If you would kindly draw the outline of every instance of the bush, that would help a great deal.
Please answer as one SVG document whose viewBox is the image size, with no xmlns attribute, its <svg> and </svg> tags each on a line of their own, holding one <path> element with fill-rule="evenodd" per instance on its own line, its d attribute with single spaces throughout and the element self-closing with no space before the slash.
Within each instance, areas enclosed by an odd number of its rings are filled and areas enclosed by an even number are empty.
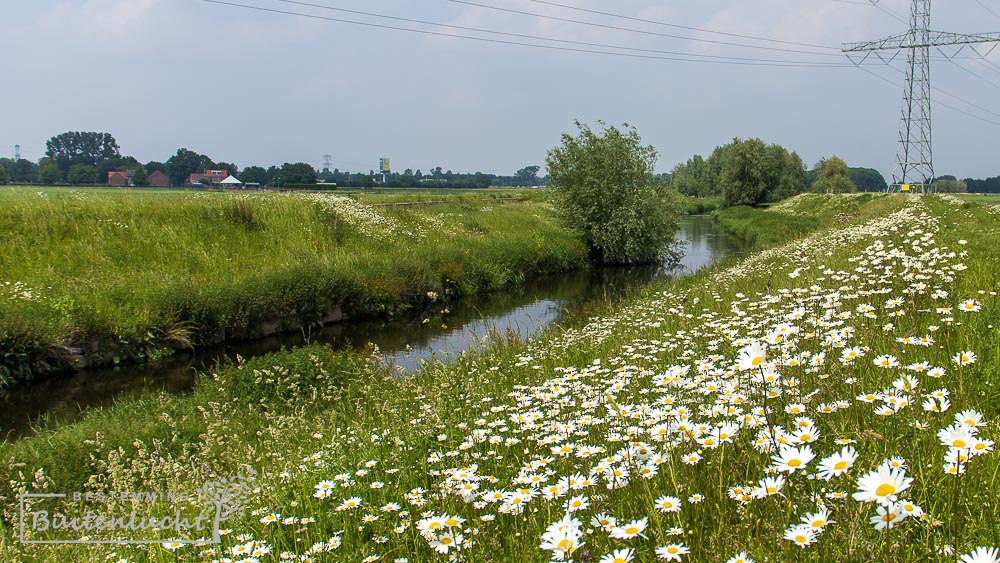
<svg viewBox="0 0 1000 563">
<path fill-rule="evenodd" d="M 653 182 L 653 168 L 657 155 L 653 146 L 643 146 L 636 130 L 625 123 L 622 130 L 606 125 L 601 133 L 595 133 L 587 126 L 577 122 L 580 133 L 576 138 L 564 133 L 561 146 L 550 150 L 546 161 L 555 207 L 565 225 L 579 234 L 589 248 L 592 258 L 599 262 L 619 264 L 654 262 L 663 258 L 669 251 L 677 225 L 677 209 L 663 184 Z"/>
</svg>

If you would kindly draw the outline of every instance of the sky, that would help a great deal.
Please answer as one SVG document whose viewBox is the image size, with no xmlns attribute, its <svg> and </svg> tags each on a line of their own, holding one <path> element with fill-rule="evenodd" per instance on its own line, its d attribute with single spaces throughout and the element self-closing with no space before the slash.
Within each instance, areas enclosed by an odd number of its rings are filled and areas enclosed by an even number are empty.
<svg viewBox="0 0 1000 563">
<path fill-rule="evenodd" d="M 115 136 L 123 152 L 144 161 L 164 161 L 181 146 L 242 167 L 307 161 L 320 169 L 325 153 L 340 170 L 363 171 L 377 168 L 379 157 L 391 157 L 392 168 L 510 174 L 526 165 L 544 165 L 545 154 L 581 123 L 631 124 L 659 153 L 656 172 L 666 172 L 695 154 L 705 155 L 734 138 L 756 137 L 798 152 L 808 166 L 835 154 L 854 166 L 876 168 L 889 178 L 896 160 L 905 52 L 888 64 L 869 57 L 862 71 L 839 52 L 841 43 L 872 40 L 908 29 L 909 0 L 781 0 L 302 0 L 231 0 L 232 6 L 199 0 L 4 0 L 0 51 L 6 54 L 0 89 L 0 156 L 12 157 L 17 143 L 24 158 L 42 158 L 46 139 L 66 131 L 106 131 Z M 978 179 L 1000 174 L 1000 46 L 987 54 L 990 45 L 974 50 L 950 48 L 932 52 L 934 172 Z M 1000 0 L 949 0 L 932 6 L 932 29 L 964 33 L 1000 31 Z"/>
</svg>

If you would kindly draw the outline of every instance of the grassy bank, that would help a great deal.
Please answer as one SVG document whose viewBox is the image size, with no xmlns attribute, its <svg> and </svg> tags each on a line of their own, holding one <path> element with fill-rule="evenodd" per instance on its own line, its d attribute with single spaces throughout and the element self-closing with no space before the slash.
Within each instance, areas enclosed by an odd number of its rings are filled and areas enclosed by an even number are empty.
<svg viewBox="0 0 1000 563">
<path fill-rule="evenodd" d="M 362 356 L 337 354 L 318 347 L 253 360 L 203 378 L 191 396 L 153 396 L 90 413 L 78 423 L 0 447 L 6 473 L 0 482 L 5 528 L 0 552 L 9 560 L 201 561 L 256 554 L 258 560 L 431 561 L 455 557 L 471 561 L 597 560 L 617 552 L 624 560 L 653 561 L 658 554 L 684 561 L 722 561 L 745 553 L 757 561 L 952 561 L 980 546 L 998 546 L 1000 468 L 994 448 L 1000 414 L 997 282 L 1000 252 L 991 239 L 999 218 L 994 210 L 948 198 L 893 196 L 857 205 L 852 198 L 824 197 L 834 217 L 852 211 L 856 219 L 690 278 L 655 288 L 626 306 L 525 344 L 495 339 L 484 349 L 400 380 L 390 378 Z M 245 466 L 256 470 L 246 513 L 225 522 L 220 546 L 24 546 L 14 538 L 19 492 L 189 490 L 210 479 L 238 475 Z M 113 512 L 129 508 L 112 499 L 91 502 L 93 510 Z M 158 514 L 171 507 L 158 504 L 131 507 Z M 894 490 L 877 486 L 878 467 Z M 64 537 L 51 530 L 31 537 Z"/>
<path fill-rule="evenodd" d="M 793 238 L 799 237 L 818 229 L 840 224 L 847 224 L 854 220 L 859 212 L 878 214 L 882 209 L 877 205 L 868 204 L 885 196 L 877 194 L 850 194 L 833 201 L 824 195 L 814 194 L 804 194 L 797 197 L 785 200 L 767 208 L 757 209 L 746 206 L 730 207 L 716 211 L 716 220 L 725 231 L 751 244 L 768 246 Z"/>
<path fill-rule="evenodd" d="M 585 266 L 585 251 L 572 235 L 556 225 L 546 203 L 538 201 L 499 202 L 496 197 L 427 195 L 447 203 L 412 207 L 367 205 L 337 194 L 163 192 L 6 188 L 0 191 L 0 234 L 5 242 L 0 258 L 0 381 L 27 377 L 46 368 L 149 358 L 179 347 L 261 336 L 348 316 L 390 315 L 404 309 L 428 307 L 456 296 L 496 290 L 522 281 L 524 277 Z M 382 203 L 395 201 L 396 195 L 365 196 Z"/>
</svg>

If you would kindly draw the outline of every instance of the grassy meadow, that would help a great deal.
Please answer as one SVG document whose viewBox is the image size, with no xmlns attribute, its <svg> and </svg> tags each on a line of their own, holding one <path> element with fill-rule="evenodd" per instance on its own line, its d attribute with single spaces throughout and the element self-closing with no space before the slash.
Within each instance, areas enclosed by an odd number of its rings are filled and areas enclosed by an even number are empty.
<svg viewBox="0 0 1000 563">
<path fill-rule="evenodd" d="M 640 561 L 992 561 L 1000 544 L 1000 466 L 995 449 L 1000 417 L 1000 310 L 997 299 L 1000 250 L 995 243 L 1000 209 L 950 197 L 894 195 L 861 199 L 857 196 L 802 196 L 757 214 L 757 243 L 770 236 L 774 246 L 687 278 L 651 287 L 632 301 L 523 343 L 495 334 L 478 350 L 398 380 L 364 356 L 313 346 L 225 366 L 203 376 L 189 396 L 153 395 L 89 412 L 82 421 L 0 445 L 0 504 L 4 523 L 0 556 L 12 561 L 585 561 L 605 563 Z M 141 545 L 27 545 L 18 541 L 18 496 L 25 492 L 190 491 L 223 478 L 231 479 L 246 509 L 223 522 L 218 544 L 176 542 Z M 182 501 L 144 504 L 108 497 L 87 504 L 99 512 L 156 514 L 191 508 Z M 79 532 L 28 529 L 29 539 L 64 538 Z M 25 507 L 29 514 L 53 506 L 35 498 Z"/>
<path fill-rule="evenodd" d="M 221 192 L 5 188 L 0 191 L 0 232 L 4 239 L 0 269 L 0 382 L 27 378 L 46 365 L 114 363 L 128 359 L 146 360 L 180 348 L 231 339 L 251 338 L 330 320 L 341 316 L 383 316 L 410 308 L 428 307 L 457 296 L 496 290 L 522 281 L 525 277 L 586 266 L 586 250 L 571 234 L 557 225 L 546 202 L 511 191 L 453 195 L 430 193 L 340 195 L 335 193 L 241 193 Z M 402 200 L 446 201 L 441 204 L 412 206 L 382 205 Z"/>
</svg>

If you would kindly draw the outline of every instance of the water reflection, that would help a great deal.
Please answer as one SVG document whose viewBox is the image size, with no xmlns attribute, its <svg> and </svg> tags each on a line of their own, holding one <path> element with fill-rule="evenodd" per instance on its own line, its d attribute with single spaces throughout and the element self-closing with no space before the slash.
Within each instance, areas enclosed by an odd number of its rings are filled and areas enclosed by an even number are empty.
<svg viewBox="0 0 1000 563">
<path fill-rule="evenodd" d="M 378 347 L 384 360 L 400 372 L 413 371 L 424 361 L 460 352 L 481 343 L 491 330 L 527 338 L 546 326 L 582 316 L 598 302 L 612 302 L 655 279 L 687 274 L 726 258 L 741 254 L 743 249 L 739 242 L 723 233 L 711 219 L 705 216 L 693 216 L 682 220 L 680 236 L 684 255 L 679 264 L 626 268 L 609 268 L 544 277 L 500 293 L 416 312 L 401 319 L 345 322 L 295 334 L 281 335 L 255 341 L 199 350 L 197 354 L 180 355 L 155 365 L 139 366 L 132 365 L 82 371 L 69 377 L 49 380 L 9 390 L 0 410 L 0 432 L 15 437 L 29 432 L 28 422 L 42 416 L 61 421 L 77 418 L 89 406 L 110 404 L 117 398 L 137 395 L 146 389 L 162 389 L 172 392 L 182 392 L 190 388 L 195 379 L 195 370 L 208 370 L 223 358 L 250 357 L 302 345 L 306 341 L 328 343 L 337 348 L 364 348 L 371 342 Z"/>
</svg>

